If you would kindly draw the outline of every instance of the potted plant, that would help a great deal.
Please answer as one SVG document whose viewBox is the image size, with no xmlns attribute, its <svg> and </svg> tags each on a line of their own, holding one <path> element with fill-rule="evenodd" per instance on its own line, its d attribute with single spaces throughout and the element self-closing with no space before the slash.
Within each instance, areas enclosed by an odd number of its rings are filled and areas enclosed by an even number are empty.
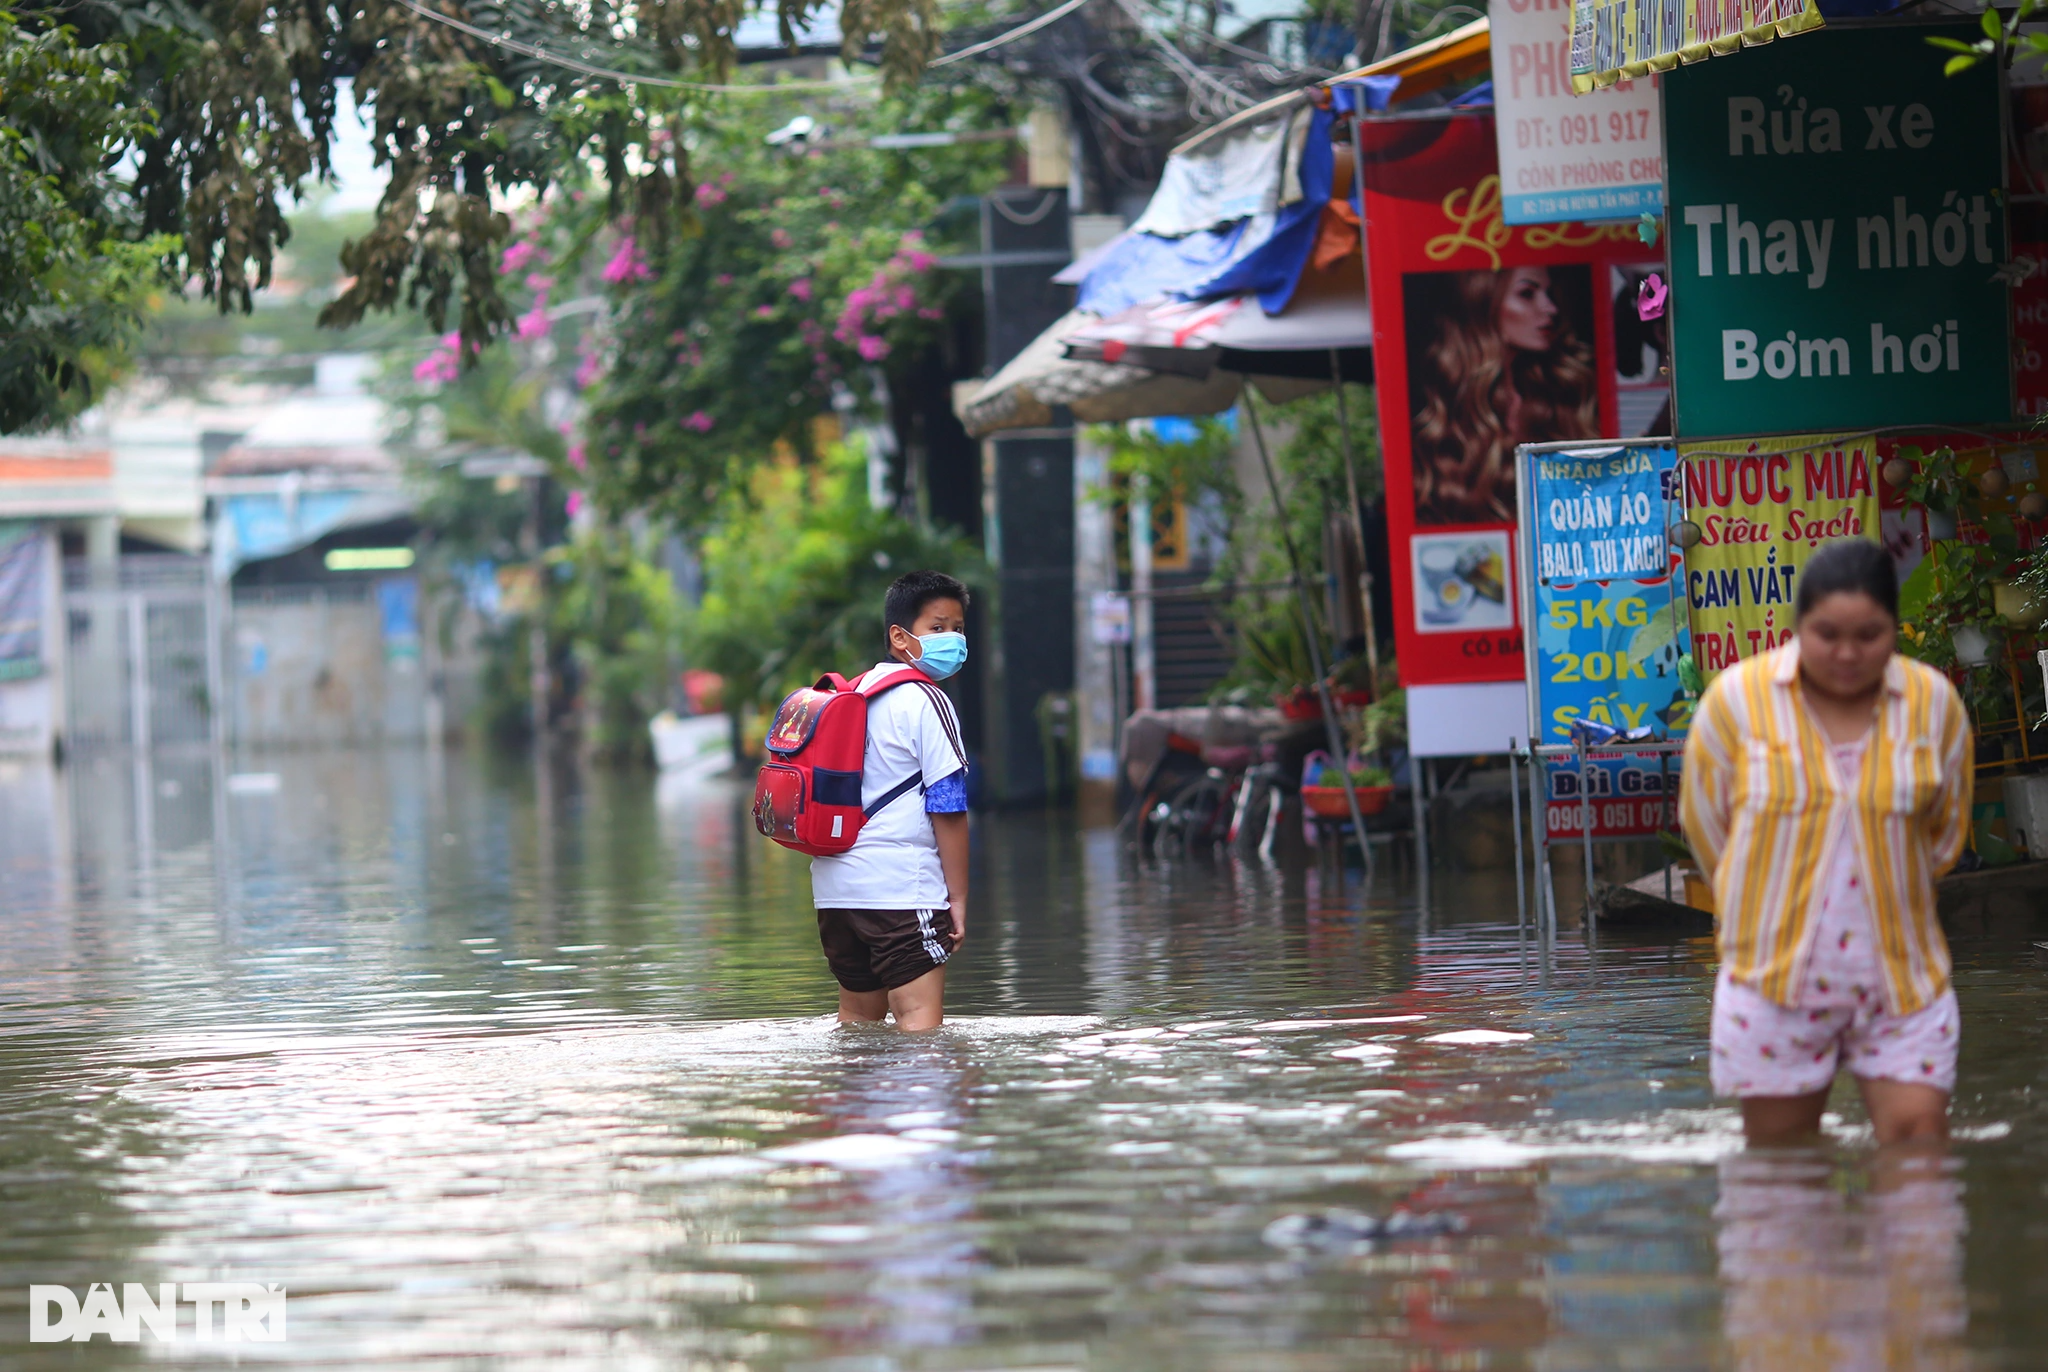
<svg viewBox="0 0 2048 1372">
<path fill-rule="evenodd" d="M 1304 760 L 1301 793 L 1304 807 L 1309 813 L 1328 818 L 1348 818 L 1349 810 L 1342 782 L 1327 754 L 1317 751 Z M 1381 813 L 1391 801 L 1394 789 L 1391 774 L 1382 766 L 1361 764 L 1354 755 L 1348 770 L 1361 815 L 1367 817 Z"/>
<path fill-rule="evenodd" d="M 1933 538 L 1922 561 L 1901 587 L 1900 606 L 1905 652 L 1938 667 L 1976 669 L 1988 667 L 1999 655 L 2014 616 L 2026 614 L 2030 596 L 2007 582 L 2003 574 L 2019 556 L 2019 536 L 2011 517 L 2001 510 L 1986 510 L 1984 501 L 2004 496 L 2010 482 L 1998 464 L 1973 477 L 1964 471 L 1953 449 L 1945 447 L 1924 455 L 1917 448 L 1903 447 L 1884 470 L 1885 480 L 1930 513 L 1949 515 L 1951 531 L 1962 521 L 1981 531 L 1981 541 L 1966 541 L 1960 537 Z"/>
</svg>

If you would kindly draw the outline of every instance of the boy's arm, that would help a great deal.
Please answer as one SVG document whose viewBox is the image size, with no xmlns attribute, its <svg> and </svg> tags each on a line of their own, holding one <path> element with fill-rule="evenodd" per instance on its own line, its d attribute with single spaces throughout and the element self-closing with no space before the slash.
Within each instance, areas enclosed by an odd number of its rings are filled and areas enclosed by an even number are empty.
<svg viewBox="0 0 2048 1372">
<path fill-rule="evenodd" d="M 953 940 L 950 952 L 957 953 L 966 938 L 969 870 L 969 825 L 967 812 L 930 813 L 948 893 Z"/>
<path fill-rule="evenodd" d="M 966 935 L 969 871 L 969 830 L 966 779 L 966 754 L 949 700 L 935 687 L 921 684 L 904 689 L 923 692 L 925 705 L 919 727 L 920 762 L 927 784 L 923 805 L 932 824 L 948 895 L 954 951 L 958 950 Z"/>
</svg>

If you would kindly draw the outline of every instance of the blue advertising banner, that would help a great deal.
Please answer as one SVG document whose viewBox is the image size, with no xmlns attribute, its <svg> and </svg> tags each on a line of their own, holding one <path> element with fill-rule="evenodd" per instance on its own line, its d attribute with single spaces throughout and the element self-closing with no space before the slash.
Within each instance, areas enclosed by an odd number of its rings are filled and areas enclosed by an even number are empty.
<svg viewBox="0 0 2048 1372">
<path fill-rule="evenodd" d="M 1672 446 L 1630 444 L 1525 453 L 1527 584 L 1530 588 L 1529 618 L 1535 629 L 1530 666 L 1531 731 L 1540 745 L 1572 744 L 1576 726 L 1597 726 L 1596 739 L 1615 732 L 1638 739 L 1682 738 L 1693 708 L 1680 683 L 1677 662 L 1689 649 L 1688 609 L 1674 576 L 1682 577 L 1682 559 L 1667 537 L 1668 525 L 1683 517 L 1683 490 Z M 1552 764 L 1549 775 L 1549 831 L 1554 838 L 1582 833 L 1584 799 L 1593 801 L 1595 835 L 1647 834 L 1672 825 L 1665 800 L 1677 783 L 1677 762 L 1595 751 L 1582 796 L 1577 767 Z"/>
<path fill-rule="evenodd" d="M 43 673 L 44 550 L 35 522 L 0 521 L 0 681 L 22 679 Z"/>
</svg>

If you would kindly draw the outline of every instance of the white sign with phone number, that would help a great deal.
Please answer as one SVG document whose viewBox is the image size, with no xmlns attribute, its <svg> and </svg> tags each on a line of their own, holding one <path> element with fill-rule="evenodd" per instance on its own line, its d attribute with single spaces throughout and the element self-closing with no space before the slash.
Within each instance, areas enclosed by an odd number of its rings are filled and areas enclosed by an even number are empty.
<svg viewBox="0 0 2048 1372">
<path fill-rule="evenodd" d="M 1507 224 L 1628 219 L 1662 212 L 1662 134 L 1655 78 L 1626 82 L 1581 96 L 1572 95 L 1569 65 L 1572 16 L 1570 0 L 1500 0 L 1490 7 L 1492 68 L 1503 215 Z"/>
</svg>

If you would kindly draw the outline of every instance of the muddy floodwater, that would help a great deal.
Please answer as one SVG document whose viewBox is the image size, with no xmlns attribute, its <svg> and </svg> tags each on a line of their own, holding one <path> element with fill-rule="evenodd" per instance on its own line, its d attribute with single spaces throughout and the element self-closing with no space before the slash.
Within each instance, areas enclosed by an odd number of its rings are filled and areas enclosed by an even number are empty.
<svg viewBox="0 0 2048 1372">
<path fill-rule="evenodd" d="M 0 770 L 0 1369 L 284 1363 L 333 1368 L 1271 1370 L 1490 1368 L 2018 1369 L 2048 1366 L 2048 966 L 2025 940 L 1957 947 L 1964 1036 L 1955 1143 L 1943 1158 L 1879 1159 L 1846 1093 L 1826 1150 L 1750 1154 L 1706 1085 L 1710 944 L 1609 932 L 1544 948 L 1517 935 L 1511 875 L 1439 873 L 1427 910 L 1404 879 L 1337 893 L 1306 873 L 1215 860 L 1149 867 L 1061 816 L 976 817 L 974 923 L 936 1035 L 835 1027 L 801 859 L 753 835 L 742 790 L 451 754 L 308 754 L 240 763 L 273 775 L 224 784 L 204 759 Z M 187 1323 L 172 1344 L 30 1343 L 31 1284 L 277 1282 L 289 1292 L 285 1341 L 200 1344 Z"/>
</svg>

